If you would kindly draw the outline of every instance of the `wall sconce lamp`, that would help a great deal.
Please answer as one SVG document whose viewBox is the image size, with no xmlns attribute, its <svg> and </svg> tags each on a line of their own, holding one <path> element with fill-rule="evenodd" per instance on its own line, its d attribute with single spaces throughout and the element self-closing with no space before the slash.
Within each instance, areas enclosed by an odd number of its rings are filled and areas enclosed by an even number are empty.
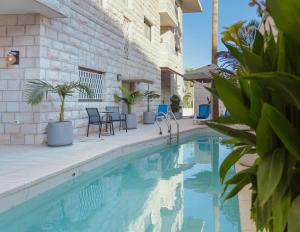
<svg viewBox="0 0 300 232">
<path fill-rule="evenodd" d="M 20 52 L 18 51 L 10 51 L 5 58 L 6 64 L 9 65 L 18 65 L 19 63 L 19 56 Z"/>
<path fill-rule="evenodd" d="M 122 79 L 122 75 L 121 74 L 117 74 L 117 81 L 121 81 Z"/>
</svg>

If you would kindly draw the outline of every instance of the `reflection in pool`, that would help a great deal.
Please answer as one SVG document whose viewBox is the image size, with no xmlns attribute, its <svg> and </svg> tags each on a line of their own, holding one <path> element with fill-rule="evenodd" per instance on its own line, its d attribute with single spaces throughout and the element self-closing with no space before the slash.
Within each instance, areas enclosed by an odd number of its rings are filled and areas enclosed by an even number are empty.
<svg viewBox="0 0 300 232">
<path fill-rule="evenodd" d="M 194 138 L 178 146 L 153 148 L 117 160 L 96 169 L 60 186 L 0 215 L 0 231 L 11 232 L 128 232 L 134 232 L 180 232 L 240 232 L 238 203 L 236 198 L 224 203 L 219 199 L 223 189 L 219 182 L 218 173 L 219 165 L 229 152 L 230 148 L 219 144 L 220 137 L 203 137 Z"/>
</svg>

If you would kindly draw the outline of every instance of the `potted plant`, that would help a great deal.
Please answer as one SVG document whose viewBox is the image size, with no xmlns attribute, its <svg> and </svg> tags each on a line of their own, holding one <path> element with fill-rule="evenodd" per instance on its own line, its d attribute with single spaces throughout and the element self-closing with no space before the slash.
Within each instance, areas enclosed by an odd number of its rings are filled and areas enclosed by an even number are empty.
<svg viewBox="0 0 300 232">
<path fill-rule="evenodd" d="M 170 98 L 171 103 L 170 108 L 171 106 L 171 109 L 176 119 L 181 119 L 182 115 L 180 111 L 181 109 L 180 103 L 181 101 L 179 97 L 180 96 L 174 95 Z"/>
<path fill-rule="evenodd" d="M 154 99 L 156 99 L 160 97 L 161 96 L 157 94 L 153 91 L 150 91 L 148 85 L 148 89 L 145 93 L 144 91 L 144 95 L 147 99 L 147 112 L 144 112 L 143 115 L 143 123 L 146 124 L 154 124 L 155 120 L 155 114 L 154 112 L 150 112 L 150 101 Z"/>
<path fill-rule="evenodd" d="M 62 146 L 71 145 L 73 142 L 73 129 L 71 121 L 65 121 L 64 114 L 65 100 L 67 96 L 72 96 L 74 89 L 85 93 L 90 97 L 94 96 L 93 95 L 92 91 L 89 87 L 78 82 L 72 82 L 61 84 L 53 85 L 48 82 L 40 80 L 35 80 L 27 82 L 25 93 L 27 100 L 28 104 L 34 105 L 38 104 L 50 93 L 55 93 L 59 95 L 60 101 L 60 105 L 59 122 L 52 122 L 48 123 L 48 146 Z"/>
<path fill-rule="evenodd" d="M 136 129 L 137 127 L 137 118 L 136 114 L 132 113 L 132 105 L 133 105 L 141 99 L 143 95 L 138 91 L 132 91 L 132 92 L 125 87 L 124 86 L 120 86 L 119 88 L 123 96 L 121 97 L 116 94 L 114 94 L 114 99 L 116 103 L 119 103 L 121 101 L 125 102 L 127 106 L 127 129 Z"/>
</svg>

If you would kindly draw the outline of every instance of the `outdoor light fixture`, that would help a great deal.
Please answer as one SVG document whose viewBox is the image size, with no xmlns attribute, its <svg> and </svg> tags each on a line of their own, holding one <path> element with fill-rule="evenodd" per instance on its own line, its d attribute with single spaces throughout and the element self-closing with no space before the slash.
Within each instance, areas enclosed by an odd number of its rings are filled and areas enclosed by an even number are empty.
<svg viewBox="0 0 300 232">
<path fill-rule="evenodd" d="M 19 51 L 10 51 L 5 58 L 6 64 L 9 65 L 18 65 L 19 63 Z"/>
<path fill-rule="evenodd" d="M 122 75 L 121 74 L 117 74 L 117 81 L 121 81 L 122 79 Z"/>
</svg>

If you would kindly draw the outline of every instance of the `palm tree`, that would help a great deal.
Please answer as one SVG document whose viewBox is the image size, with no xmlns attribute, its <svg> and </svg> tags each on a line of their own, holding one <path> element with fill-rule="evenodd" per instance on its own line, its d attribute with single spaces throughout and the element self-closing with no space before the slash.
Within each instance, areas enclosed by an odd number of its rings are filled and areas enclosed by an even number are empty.
<svg viewBox="0 0 300 232">
<path fill-rule="evenodd" d="M 212 64 L 218 65 L 217 64 L 217 59 L 218 41 L 218 0 L 212 0 Z M 213 96 L 213 119 L 216 119 L 219 115 L 219 105 L 218 98 L 215 96 Z M 214 83 L 213 81 L 212 86 L 214 89 Z"/>
<path fill-rule="evenodd" d="M 148 90 L 144 92 L 144 95 L 147 99 L 147 112 L 150 112 L 150 101 L 154 99 L 156 99 L 160 97 L 160 95 L 156 94 L 155 91 L 150 91 L 148 87 Z"/>
<path fill-rule="evenodd" d="M 251 48 L 260 24 L 257 20 L 252 20 L 247 23 L 244 21 L 240 21 L 228 27 L 225 27 L 225 31 L 222 32 L 222 39 L 223 43 L 229 43 L 233 45 L 238 49 L 243 46 L 244 47 Z M 221 68 L 231 71 L 233 75 L 241 66 L 239 62 L 230 52 L 231 51 L 222 51 L 218 52 L 218 63 Z"/>
<path fill-rule="evenodd" d="M 32 80 L 34 81 L 29 81 L 26 86 L 25 92 L 26 100 L 27 98 L 27 103 L 33 105 L 39 104 L 48 94 L 49 93 L 57 93 L 59 96 L 61 103 L 60 105 L 59 122 L 64 122 L 64 112 L 65 100 L 67 96 L 72 96 L 74 92 L 74 90 L 77 90 L 81 92 L 86 94 L 89 98 L 93 96 L 93 91 L 86 85 L 82 84 L 79 82 L 70 82 L 61 84 L 53 85 L 48 82 L 40 80 Z"/>
<path fill-rule="evenodd" d="M 132 92 L 125 87 L 124 86 L 120 86 L 119 88 L 123 95 L 123 97 L 117 96 L 119 95 L 114 94 L 114 98 L 115 102 L 120 103 L 118 102 L 123 101 L 127 104 L 128 112 L 129 116 L 132 112 L 132 105 L 136 103 L 138 101 L 143 97 L 143 94 L 138 91 L 134 91 Z"/>
</svg>

